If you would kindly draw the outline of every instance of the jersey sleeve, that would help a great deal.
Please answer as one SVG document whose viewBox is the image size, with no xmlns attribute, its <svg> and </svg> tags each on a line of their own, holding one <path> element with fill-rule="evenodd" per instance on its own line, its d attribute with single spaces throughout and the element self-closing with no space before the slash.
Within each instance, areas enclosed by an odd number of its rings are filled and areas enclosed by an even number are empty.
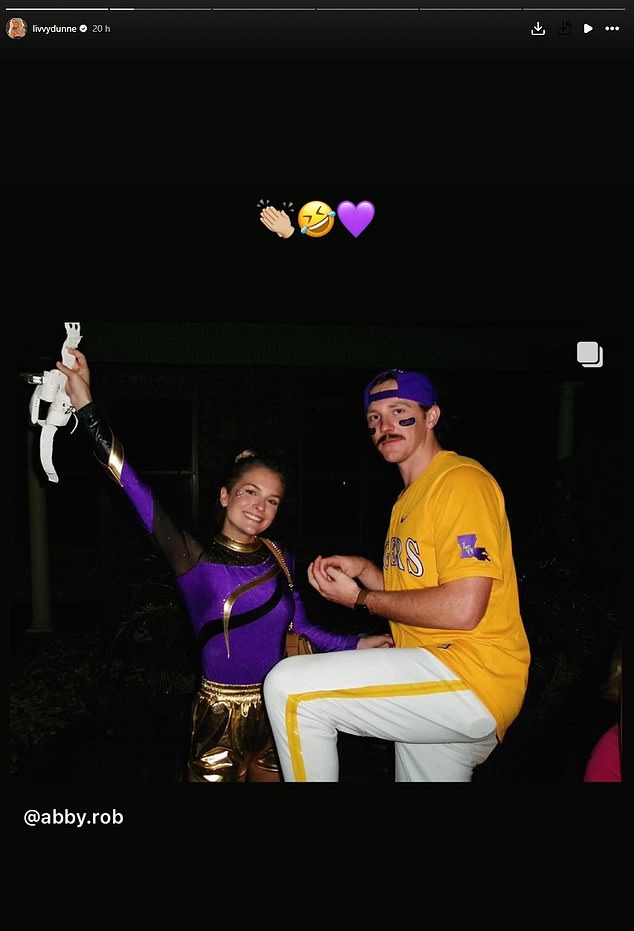
<svg viewBox="0 0 634 931">
<path fill-rule="evenodd" d="M 466 466 L 460 466 L 443 475 L 432 491 L 430 497 L 430 511 L 434 525 L 434 536 L 436 541 L 436 558 L 439 584 L 470 577 L 485 577 L 500 581 L 503 577 L 501 561 L 506 535 L 508 529 L 501 490 L 491 475 L 482 469 Z"/>
</svg>

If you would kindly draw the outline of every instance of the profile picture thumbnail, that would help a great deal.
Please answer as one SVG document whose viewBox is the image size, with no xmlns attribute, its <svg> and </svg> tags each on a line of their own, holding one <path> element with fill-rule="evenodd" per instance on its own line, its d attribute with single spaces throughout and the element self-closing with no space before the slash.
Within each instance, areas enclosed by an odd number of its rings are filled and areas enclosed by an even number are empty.
<svg viewBox="0 0 634 931">
<path fill-rule="evenodd" d="M 10 39 L 19 39 L 24 38 L 27 34 L 27 24 L 25 20 L 19 17 L 13 17 L 6 23 L 6 32 Z"/>
</svg>

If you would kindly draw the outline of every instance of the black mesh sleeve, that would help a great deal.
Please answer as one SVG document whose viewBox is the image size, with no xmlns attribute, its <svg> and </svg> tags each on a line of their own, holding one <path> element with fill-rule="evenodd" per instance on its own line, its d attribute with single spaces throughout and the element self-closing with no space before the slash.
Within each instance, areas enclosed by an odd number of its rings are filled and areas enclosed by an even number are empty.
<svg viewBox="0 0 634 931">
<path fill-rule="evenodd" d="M 94 401 L 86 405 L 76 412 L 77 419 L 85 434 L 89 439 L 96 455 L 101 463 L 107 466 L 113 444 L 113 434 L 104 416 Z"/>
<path fill-rule="evenodd" d="M 76 412 L 78 421 L 88 437 L 97 458 L 109 471 L 123 489 L 146 529 L 153 537 L 163 555 L 176 575 L 182 575 L 196 565 L 203 553 L 204 547 L 173 520 L 156 498 L 151 488 L 143 481 L 130 464 L 126 463 L 123 447 L 114 435 L 104 415 L 93 401 Z"/>
</svg>

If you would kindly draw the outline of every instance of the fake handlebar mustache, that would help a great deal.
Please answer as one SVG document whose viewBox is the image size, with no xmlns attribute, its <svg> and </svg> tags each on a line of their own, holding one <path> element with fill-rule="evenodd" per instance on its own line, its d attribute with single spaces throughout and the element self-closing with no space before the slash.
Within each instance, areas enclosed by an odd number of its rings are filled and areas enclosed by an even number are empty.
<svg viewBox="0 0 634 931">
<path fill-rule="evenodd" d="M 402 438 L 402 436 L 398 434 L 391 433 L 383 434 L 377 442 L 377 447 L 381 445 L 385 441 L 389 439 L 396 438 Z"/>
</svg>

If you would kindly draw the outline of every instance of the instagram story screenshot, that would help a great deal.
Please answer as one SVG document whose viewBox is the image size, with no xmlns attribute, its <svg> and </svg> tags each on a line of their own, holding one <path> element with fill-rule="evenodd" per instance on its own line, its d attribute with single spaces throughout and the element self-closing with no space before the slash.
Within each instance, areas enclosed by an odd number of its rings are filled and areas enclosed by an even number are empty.
<svg viewBox="0 0 634 931">
<path fill-rule="evenodd" d="M 36 231 L 25 217 L 13 229 L 14 256 L 28 254 L 38 267 L 29 286 L 34 311 L 10 320 L 10 690 L 10 791 L 16 831 L 36 845 L 71 826 L 75 837 L 107 832 L 115 839 L 156 826 L 156 811 L 173 830 L 214 824 L 220 806 L 190 783 L 277 781 L 282 786 L 263 802 L 251 787 L 222 802 L 227 811 L 264 817 L 286 805 L 289 781 L 327 782 L 311 796 L 316 813 L 336 797 L 353 806 L 368 785 L 398 808 L 406 781 L 471 781 L 473 792 L 522 793 L 529 807 L 545 785 L 562 812 L 580 800 L 595 744 L 621 724 L 620 696 L 606 691 L 622 637 L 623 419 L 624 339 L 621 286 L 627 255 L 618 224 L 619 185 L 415 185 L 407 189 L 358 183 L 312 182 L 262 185 L 111 191 L 106 205 L 92 200 L 88 188 L 50 196 Z M 440 740 L 438 769 L 402 751 L 410 706 L 439 691 L 479 710 L 487 732 Z M 310 637 L 317 655 L 285 656 L 289 619 Z M 453 463 L 468 484 L 425 485 L 443 461 Z M 393 664 L 399 654 L 434 654 L 417 678 Z M 303 671 L 285 699 L 268 687 L 286 669 Z M 497 691 L 499 662 L 514 681 L 508 715 Z M 458 767 L 441 747 L 478 748 Z M 56 235 L 60 209 L 65 208 L 72 234 Z M 429 609 L 424 603 L 457 592 L 461 598 Z M 419 495 L 427 510 L 420 524 L 412 520 Z M 337 721 L 333 728 L 320 724 L 325 704 Z M 214 218 L 201 234 L 192 214 Z M 429 731 L 416 730 L 415 747 L 432 740 Z M 478 606 L 464 620 L 463 599 Z"/>
</svg>

